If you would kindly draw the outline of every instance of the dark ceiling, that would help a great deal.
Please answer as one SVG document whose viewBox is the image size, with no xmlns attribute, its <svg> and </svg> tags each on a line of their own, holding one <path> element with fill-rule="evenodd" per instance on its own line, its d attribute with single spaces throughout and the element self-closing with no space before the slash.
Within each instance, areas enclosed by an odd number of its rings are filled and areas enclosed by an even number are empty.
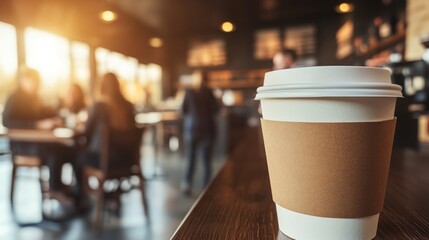
<svg viewBox="0 0 429 240">
<path fill-rule="evenodd" d="M 256 26 L 272 22 L 286 21 L 296 19 L 305 16 L 313 15 L 317 16 L 321 15 L 334 13 L 334 7 L 341 1 L 335 0 L 260 0 L 164 0 L 109 0 L 107 1 L 119 7 L 137 18 L 145 24 L 157 30 L 160 34 L 164 35 L 205 34 L 214 31 L 218 31 L 221 23 L 228 20 L 236 23 L 238 28 L 245 26 Z"/>
<path fill-rule="evenodd" d="M 24 27 L 29 25 L 41 28 L 68 37 L 73 40 L 78 40 L 89 43 L 93 46 L 100 46 L 132 56 L 139 57 L 143 62 L 145 57 L 160 59 L 162 49 L 150 48 L 148 42 L 151 37 L 158 36 L 166 39 L 167 45 L 174 46 L 175 50 L 187 47 L 190 38 L 221 34 L 220 26 L 223 21 L 231 21 L 236 24 L 237 34 L 231 35 L 238 39 L 250 38 L 246 34 L 252 33 L 254 29 L 292 24 L 305 21 L 316 21 L 335 15 L 335 6 L 339 4 L 341 0 L 71 0 L 0 0 L 0 20 Z M 374 6 L 394 2 L 402 2 L 406 0 L 348 0 L 355 3 L 357 11 L 364 11 Z M 112 9 L 120 14 L 117 21 L 107 24 L 99 20 L 98 15 L 102 10 Z M 174 51 L 170 48 L 166 51 L 170 54 Z M 127 39 L 127 44 L 123 44 L 123 39 Z"/>
</svg>

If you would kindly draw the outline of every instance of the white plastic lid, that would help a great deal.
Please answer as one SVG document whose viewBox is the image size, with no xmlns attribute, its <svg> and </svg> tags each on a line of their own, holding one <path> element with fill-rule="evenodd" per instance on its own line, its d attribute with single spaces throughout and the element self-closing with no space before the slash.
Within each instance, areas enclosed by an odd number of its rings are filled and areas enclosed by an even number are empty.
<svg viewBox="0 0 429 240">
<path fill-rule="evenodd" d="M 391 83 L 390 72 L 385 69 L 372 67 L 354 66 L 318 66 L 314 67 L 307 67 L 270 71 L 265 74 L 264 85 L 265 86 L 281 84 L 290 84 L 321 83 L 328 82 L 333 83 L 356 82 L 360 83 L 364 82 L 379 83 Z"/>
<path fill-rule="evenodd" d="M 331 97 L 402 97 L 401 86 L 391 83 L 390 72 L 384 69 L 369 67 L 343 66 L 322 66 L 318 67 L 310 67 L 291 69 L 272 71 L 265 74 L 264 86 L 258 88 L 256 98 L 254 99 L 270 98 Z"/>
</svg>

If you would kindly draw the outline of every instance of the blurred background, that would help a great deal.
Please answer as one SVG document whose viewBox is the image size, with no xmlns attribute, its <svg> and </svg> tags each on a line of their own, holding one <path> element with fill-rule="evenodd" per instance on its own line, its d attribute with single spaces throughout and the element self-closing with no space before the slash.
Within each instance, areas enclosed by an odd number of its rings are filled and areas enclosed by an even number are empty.
<svg viewBox="0 0 429 240">
<path fill-rule="evenodd" d="M 0 5 L 0 113 L 7 98 L 15 90 L 18 67 L 24 64 L 38 71 L 41 78 L 40 96 L 47 105 L 58 108 L 71 83 L 77 83 L 83 88 L 85 100 L 89 103 L 95 100 L 98 78 L 111 71 L 118 77 L 121 90 L 127 100 L 133 104 L 136 114 L 160 113 L 175 115 L 172 119 L 157 121 L 160 115 L 139 115 L 142 122 L 157 122 L 156 128 L 150 128 L 143 137 L 141 161 L 144 175 L 149 179 L 146 189 L 153 221 L 149 223 L 133 209 L 141 207 L 138 194 L 130 193 L 127 208 L 122 209 L 123 214 L 104 226 L 103 231 L 95 231 L 80 217 L 60 223 L 19 224 L 10 213 L 9 196 L 11 164 L 7 137 L 3 135 L 0 141 L 0 193 L 0 228 L 0 239 L 143 239 L 169 239 L 203 188 L 202 184 L 190 198 L 181 194 L 180 184 L 184 171 L 185 159 L 179 110 L 186 91 L 194 82 L 193 71 L 202 69 L 207 72 L 207 84 L 222 107 L 216 120 L 218 126 L 214 155 L 214 170 L 218 170 L 226 157 L 240 140 L 247 127 L 258 125 L 258 103 L 253 100 L 257 86 L 262 86 L 264 73 L 273 69 L 273 56 L 283 48 L 293 49 L 297 54 L 296 66 L 337 65 L 354 65 L 382 67 L 391 70 L 393 82 L 402 85 L 405 98 L 398 101 L 397 115 L 399 119 L 394 148 L 404 148 L 419 151 L 429 144 L 428 112 L 429 106 L 429 46 L 429 2 L 425 0 L 328 0 L 324 1 L 312 0 L 291 1 L 287 0 L 184 0 L 180 1 L 158 0 L 1 0 Z M 22 192 L 17 205 L 23 222 L 37 222 L 42 204 L 39 200 L 26 207 L 25 194 L 35 194 L 30 198 L 39 199 L 40 192 L 32 179 L 23 178 L 18 185 Z M 30 176 L 39 174 L 28 170 Z M 196 178 L 203 179 L 200 173 Z"/>
</svg>

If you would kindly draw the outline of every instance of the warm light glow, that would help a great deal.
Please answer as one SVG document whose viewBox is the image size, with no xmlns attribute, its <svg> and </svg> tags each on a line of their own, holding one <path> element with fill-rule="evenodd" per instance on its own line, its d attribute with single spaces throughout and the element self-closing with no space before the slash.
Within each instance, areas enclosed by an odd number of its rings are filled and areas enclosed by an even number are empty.
<svg viewBox="0 0 429 240">
<path fill-rule="evenodd" d="M 224 22 L 223 24 L 222 22 L 221 29 L 225 32 L 231 32 L 233 31 L 235 27 L 234 27 L 233 23 L 229 22 Z"/>
<path fill-rule="evenodd" d="M 354 6 L 352 4 L 348 3 L 342 3 L 336 7 L 336 11 L 340 13 L 348 13 L 353 11 L 354 10 Z"/>
<path fill-rule="evenodd" d="M 16 31 L 13 25 L 8 24 L 0 22 L 0 34 L 1 38 L 0 39 L 0 68 L 3 74 L 8 75 L 6 76 L 11 76 L 15 75 L 17 68 L 17 56 L 16 35 Z"/>
<path fill-rule="evenodd" d="M 54 136 L 58 137 L 59 138 L 69 138 L 73 136 L 74 132 L 72 129 L 66 128 L 55 128 L 53 132 Z"/>
<path fill-rule="evenodd" d="M 146 66 L 146 73 L 147 79 L 151 89 L 151 96 L 150 96 L 152 104 L 156 105 L 158 103 L 162 100 L 162 67 L 156 64 L 149 64 L 147 65 Z"/>
<path fill-rule="evenodd" d="M 149 89 L 151 102 L 153 104 L 160 102 L 162 98 L 162 70 L 161 66 L 154 64 L 142 65 L 144 64 L 139 64 L 136 58 L 127 57 L 119 53 L 102 48 L 97 48 L 95 52 L 97 64 L 97 73 L 99 77 L 108 72 L 113 72 L 118 76 L 121 86 L 122 91 L 127 99 L 136 104 L 141 104 L 149 93 L 145 92 L 143 88 Z"/>
<path fill-rule="evenodd" d="M 147 76 L 149 81 L 156 82 L 161 82 L 162 74 L 162 69 L 159 65 L 155 64 L 148 64 L 147 67 Z"/>
<path fill-rule="evenodd" d="M 126 57 L 125 55 L 102 48 L 97 48 L 95 52 L 97 64 L 98 76 L 102 77 L 105 73 L 110 72 L 116 74 L 120 83 L 122 92 L 128 100 L 134 103 L 138 103 L 140 100 L 139 83 L 137 82 L 138 74 L 138 59 L 130 57 Z"/>
<path fill-rule="evenodd" d="M 117 15 L 115 12 L 111 11 L 104 11 L 100 13 L 100 19 L 106 22 L 112 22 L 116 20 L 118 16 Z"/>
<path fill-rule="evenodd" d="M 147 70 L 145 65 L 143 64 L 139 64 L 138 70 L 138 74 L 137 79 L 138 77 L 138 82 L 143 86 L 147 85 L 148 80 L 147 77 Z"/>
<path fill-rule="evenodd" d="M 10 93 L 15 86 L 14 82 L 16 72 L 18 67 L 17 54 L 17 50 L 16 31 L 14 26 L 6 23 L 0 22 L 0 105 L 4 103 L 6 98 Z"/>
<path fill-rule="evenodd" d="M 64 89 L 66 89 L 70 81 L 70 45 L 67 39 L 50 33 L 38 30 L 34 28 L 27 28 L 25 31 L 25 42 L 26 64 L 30 67 L 39 71 L 42 79 L 42 91 L 47 99 L 50 95 L 57 95 L 62 93 Z"/>
<path fill-rule="evenodd" d="M 73 42 L 71 45 L 71 51 L 73 71 L 72 74 L 73 81 L 77 83 L 83 88 L 85 92 L 89 92 L 90 74 L 90 50 L 89 45 L 79 42 Z"/>
<path fill-rule="evenodd" d="M 155 37 L 153 39 L 152 37 L 149 41 L 150 46 L 156 48 L 162 47 L 163 46 L 163 42 L 162 39 Z"/>
<path fill-rule="evenodd" d="M 339 5 L 339 10 L 342 12 L 346 12 L 350 11 L 350 7 L 349 4 L 343 3 Z"/>
</svg>

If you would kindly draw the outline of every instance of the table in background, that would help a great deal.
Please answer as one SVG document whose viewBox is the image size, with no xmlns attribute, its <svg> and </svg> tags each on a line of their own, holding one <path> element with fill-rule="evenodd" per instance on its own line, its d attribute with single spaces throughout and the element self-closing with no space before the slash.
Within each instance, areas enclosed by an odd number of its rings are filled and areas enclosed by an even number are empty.
<svg viewBox="0 0 429 240">
<path fill-rule="evenodd" d="M 203 239 L 208 240 L 217 239 L 222 240 L 229 239 L 233 240 L 242 239 L 248 240 L 255 239 L 290 239 L 279 232 L 275 207 L 272 201 L 270 186 L 261 133 L 259 128 L 251 128 L 246 135 L 232 153 L 222 169 L 192 208 L 173 236 L 172 240 L 182 240 Z M 402 151 L 393 153 L 384 209 L 380 216 L 379 227 L 376 239 L 384 239 L 389 240 L 398 239 L 429 239 L 429 152 L 418 153 L 411 151 Z"/>
<path fill-rule="evenodd" d="M 147 127 L 152 129 L 152 141 L 154 148 L 154 171 L 151 177 L 152 178 L 162 177 L 162 174 L 158 173 L 158 154 L 157 154 L 159 147 L 163 145 L 163 138 L 165 129 L 164 128 L 165 123 L 177 121 L 181 121 L 181 117 L 178 111 L 166 111 L 162 112 L 156 112 L 140 113 L 135 116 L 135 120 L 138 127 Z"/>
<path fill-rule="evenodd" d="M 10 153 L 8 144 L 4 141 L 7 136 L 7 129 L 3 126 L 0 123 L 0 140 L 3 146 L 4 147 L 0 148 L 0 157 L 3 156 L 8 155 Z"/>
<path fill-rule="evenodd" d="M 74 139 L 76 132 L 70 129 L 62 128 L 56 128 L 58 129 L 50 130 L 28 129 L 9 129 L 5 130 L 4 135 L 10 140 L 24 142 L 47 143 L 57 143 L 67 145 L 74 145 Z"/>
</svg>

